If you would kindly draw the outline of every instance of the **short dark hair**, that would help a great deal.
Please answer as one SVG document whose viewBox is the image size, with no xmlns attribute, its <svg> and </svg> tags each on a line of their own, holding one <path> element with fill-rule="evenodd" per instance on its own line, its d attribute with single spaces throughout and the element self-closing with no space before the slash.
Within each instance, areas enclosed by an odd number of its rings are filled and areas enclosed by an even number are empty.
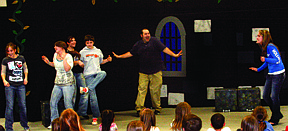
<svg viewBox="0 0 288 131">
<path fill-rule="evenodd" d="M 0 127 L 0 131 L 5 131 L 5 129 L 1 124 Z"/>
<path fill-rule="evenodd" d="M 225 117 L 221 114 L 219 113 L 214 114 L 211 118 L 211 123 L 214 129 L 222 129 L 224 125 L 225 121 Z"/>
<path fill-rule="evenodd" d="M 90 41 L 88 40 L 95 42 L 95 40 L 94 36 L 90 35 L 86 35 L 84 38 L 84 41 Z"/>
<path fill-rule="evenodd" d="M 202 122 L 201 118 L 194 114 L 189 114 L 185 116 L 183 122 L 182 121 L 182 126 L 185 130 L 186 131 L 200 131 L 202 127 Z"/>
<path fill-rule="evenodd" d="M 75 37 L 71 36 L 68 36 L 67 41 L 69 44 L 73 38 L 75 39 Z"/>
</svg>

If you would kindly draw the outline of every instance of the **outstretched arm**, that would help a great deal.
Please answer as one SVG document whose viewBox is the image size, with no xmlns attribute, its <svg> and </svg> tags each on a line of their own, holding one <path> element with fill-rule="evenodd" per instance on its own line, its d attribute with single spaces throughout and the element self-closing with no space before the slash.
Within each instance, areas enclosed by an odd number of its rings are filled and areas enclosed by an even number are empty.
<svg viewBox="0 0 288 131">
<path fill-rule="evenodd" d="M 258 69 L 254 67 L 251 67 L 248 69 L 258 72 Z"/>
<path fill-rule="evenodd" d="M 104 63 L 111 62 L 112 61 L 112 57 L 110 55 L 106 58 L 108 59 L 104 59 L 101 64 L 106 64 Z"/>
<path fill-rule="evenodd" d="M 112 52 L 115 57 L 118 58 L 128 58 L 133 56 L 130 52 L 124 53 L 126 54 L 118 55 L 113 52 Z"/>
<path fill-rule="evenodd" d="M 182 51 L 182 50 L 178 52 L 180 53 L 177 54 L 173 53 L 167 46 L 163 51 L 165 53 L 173 57 L 180 57 L 182 54 L 183 56 Z"/>
<path fill-rule="evenodd" d="M 43 61 L 50 66 L 54 67 L 54 63 L 49 61 L 49 59 L 45 56 L 43 54 L 42 59 Z"/>
</svg>

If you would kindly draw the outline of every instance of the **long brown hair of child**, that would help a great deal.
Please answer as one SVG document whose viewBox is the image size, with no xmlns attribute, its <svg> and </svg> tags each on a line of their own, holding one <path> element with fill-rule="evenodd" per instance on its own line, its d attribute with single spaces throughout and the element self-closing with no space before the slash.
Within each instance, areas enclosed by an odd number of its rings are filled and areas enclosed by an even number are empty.
<svg viewBox="0 0 288 131">
<path fill-rule="evenodd" d="M 85 131 L 81 124 L 80 119 L 77 113 L 72 109 L 68 108 L 69 109 L 66 109 L 62 112 L 60 117 L 59 118 L 60 127 L 60 131 Z"/>
<path fill-rule="evenodd" d="M 104 110 L 104 112 L 103 110 L 101 114 L 102 122 L 102 131 L 109 131 L 110 129 L 111 124 L 114 122 L 115 115 L 113 111 L 111 110 Z"/>
<path fill-rule="evenodd" d="M 191 106 L 186 102 L 182 102 L 178 104 L 177 105 L 175 111 L 175 118 L 173 122 L 172 123 L 172 130 L 181 130 L 182 126 L 182 122 L 184 118 L 184 116 L 191 113 Z"/>
<path fill-rule="evenodd" d="M 150 131 L 151 127 L 152 126 L 156 126 L 156 120 L 155 115 L 151 109 L 148 108 L 144 109 L 142 112 L 141 110 L 140 116 L 140 120 L 143 121 L 146 129 L 144 130 L 149 131 Z"/>
</svg>

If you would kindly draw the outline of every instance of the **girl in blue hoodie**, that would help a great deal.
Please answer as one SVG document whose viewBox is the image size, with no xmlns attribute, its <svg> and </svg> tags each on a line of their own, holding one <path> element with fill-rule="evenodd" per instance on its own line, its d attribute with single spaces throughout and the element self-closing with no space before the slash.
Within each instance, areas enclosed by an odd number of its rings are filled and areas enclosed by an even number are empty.
<svg viewBox="0 0 288 131">
<path fill-rule="evenodd" d="M 262 51 L 262 55 L 260 59 L 263 63 L 261 67 L 257 68 L 253 67 L 248 68 L 254 71 L 259 72 L 268 67 L 268 75 L 266 76 L 266 80 L 264 88 L 263 97 L 265 101 L 269 106 L 272 113 L 272 115 L 269 121 L 272 125 L 277 125 L 280 119 L 284 117 L 280 110 L 280 101 L 279 96 L 281 88 L 282 85 L 285 78 L 285 68 L 280 55 L 278 47 L 273 43 L 272 38 L 268 30 L 260 30 L 257 36 L 257 41 L 256 43 L 261 47 Z"/>
</svg>

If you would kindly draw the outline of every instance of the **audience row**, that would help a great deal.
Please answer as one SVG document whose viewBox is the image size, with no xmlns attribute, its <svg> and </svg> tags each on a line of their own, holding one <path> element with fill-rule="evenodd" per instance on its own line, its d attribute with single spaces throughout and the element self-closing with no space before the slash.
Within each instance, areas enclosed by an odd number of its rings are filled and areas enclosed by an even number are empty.
<svg viewBox="0 0 288 131">
<path fill-rule="evenodd" d="M 175 112 L 175 118 L 170 125 L 172 131 L 200 131 L 202 127 L 202 119 L 195 114 L 191 113 L 191 106 L 186 102 L 182 102 L 177 105 Z M 266 121 L 267 117 L 268 117 L 266 109 L 261 106 L 257 106 L 253 111 L 252 114 L 244 117 L 241 122 L 241 128 L 236 131 L 275 131 L 270 123 Z M 52 131 L 85 131 L 81 124 L 80 119 L 76 112 L 72 109 L 67 109 L 62 112 L 60 117 L 52 121 Z M 160 131 L 160 128 L 156 126 L 156 118 L 154 113 L 151 109 L 147 108 L 140 112 L 140 120 L 132 121 L 127 125 L 127 131 Z M 104 110 L 101 114 L 102 122 L 99 126 L 99 131 L 117 131 L 118 128 L 115 122 L 115 113 L 111 110 Z M 211 128 L 206 131 L 231 131 L 230 127 L 225 127 L 225 117 L 220 113 L 215 113 L 211 118 Z"/>
</svg>

